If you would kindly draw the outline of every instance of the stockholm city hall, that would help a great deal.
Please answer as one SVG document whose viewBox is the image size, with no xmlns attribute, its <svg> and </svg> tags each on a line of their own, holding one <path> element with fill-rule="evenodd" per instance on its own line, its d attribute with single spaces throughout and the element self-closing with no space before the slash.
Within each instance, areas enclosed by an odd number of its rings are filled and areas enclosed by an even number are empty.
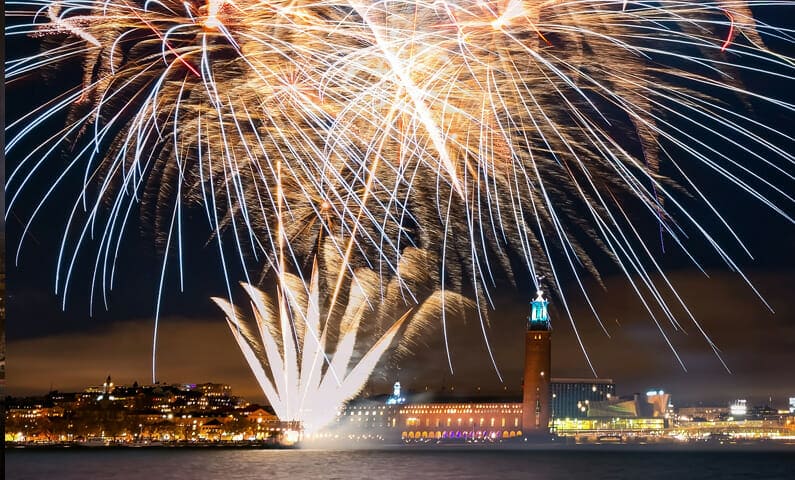
<svg viewBox="0 0 795 480">
<path fill-rule="evenodd" d="M 370 404 L 350 405 L 341 419 L 342 423 L 368 428 L 369 424 L 362 424 L 361 419 L 369 420 L 373 427 L 380 426 L 386 427 L 405 441 L 455 440 L 478 441 L 482 440 L 501 441 L 508 439 L 522 440 L 529 437 L 542 438 L 549 435 L 552 417 L 551 340 L 551 328 L 548 311 L 548 301 L 544 298 L 542 290 L 537 290 L 535 299 L 530 302 L 530 314 L 525 320 L 525 347 L 522 395 L 521 402 L 508 400 L 500 401 L 477 399 L 415 403 L 401 398 L 391 404 L 397 410 L 391 411 L 389 404 L 375 408 Z"/>
</svg>

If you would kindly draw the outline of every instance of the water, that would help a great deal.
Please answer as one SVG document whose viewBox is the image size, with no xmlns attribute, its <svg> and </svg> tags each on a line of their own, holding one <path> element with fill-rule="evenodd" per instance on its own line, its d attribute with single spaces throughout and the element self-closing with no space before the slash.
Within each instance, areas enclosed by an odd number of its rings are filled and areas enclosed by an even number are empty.
<svg viewBox="0 0 795 480">
<path fill-rule="evenodd" d="M 308 450 L 121 449 L 105 450 L 5 450 L 6 478 L 10 480 L 56 479 L 63 480 L 92 478 L 113 480 L 152 479 L 266 479 L 270 478 L 355 480 L 360 479 L 492 479 L 501 480 L 524 479 L 573 479 L 596 480 L 618 479 L 667 480 L 702 479 L 728 480 L 745 479 L 795 479 L 795 450 L 773 451 L 743 450 L 699 451 L 634 449 L 617 447 L 600 449 L 510 450 L 456 448 L 444 450 L 403 449 L 358 451 Z"/>
</svg>

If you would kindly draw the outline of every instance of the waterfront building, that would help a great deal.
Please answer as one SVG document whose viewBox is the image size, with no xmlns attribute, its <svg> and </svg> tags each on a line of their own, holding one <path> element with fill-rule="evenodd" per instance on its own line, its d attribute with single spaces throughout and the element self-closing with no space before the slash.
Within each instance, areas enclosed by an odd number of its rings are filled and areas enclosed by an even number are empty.
<svg viewBox="0 0 795 480">
<path fill-rule="evenodd" d="M 769 405 L 762 405 L 758 406 L 755 406 L 749 409 L 746 418 L 755 420 L 770 419 L 774 419 L 779 417 L 780 415 L 777 409 L 774 408 Z"/>
<path fill-rule="evenodd" d="M 586 436 L 615 435 L 619 436 L 636 435 L 661 435 L 666 427 L 664 418 L 641 418 L 601 417 L 599 418 L 555 418 L 553 424 L 553 431 L 560 436 Z"/>
<path fill-rule="evenodd" d="M 401 407 L 397 413 L 396 424 L 399 428 L 400 438 L 404 440 L 447 439 L 469 440 L 504 439 L 523 436 L 522 421 L 523 403 L 515 402 L 480 402 L 474 401 L 463 403 L 434 403 L 408 404 Z"/>
<path fill-rule="evenodd" d="M 564 378 L 552 378 L 550 386 L 552 396 L 551 403 L 551 414 L 553 418 L 574 419 L 588 417 L 588 407 L 591 402 L 600 402 L 614 398 L 616 394 L 615 385 L 612 379 Z"/>
<path fill-rule="evenodd" d="M 586 405 L 587 418 L 661 418 L 663 419 L 667 417 L 669 395 L 657 390 L 644 395 L 636 393 L 630 396 L 612 396 L 604 401 L 590 402 Z"/>
<path fill-rule="evenodd" d="M 329 437 L 344 438 L 351 440 L 372 440 L 381 441 L 388 440 L 392 442 L 396 441 L 400 437 L 396 432 L 399 427 L 397 414 L 402 405 L 396 403 L 388 404 L 381 398 L 377 397 L 373 399 L 358 399 L 350 402 L 339 412 L 336 424 L 317 436 L 323 438 Z"/>
<path fill-rule="evenodd" d="M 677 409 L 677 419 L 681 422 L 712 422 L 724 419 L 729 416 L 729 407 L 725 406 L 693 406 L 689 407 L 681 407 Z"/>
<path fill-rule="evenodd" d="M 666 393 L 661 389 L 657 390 L 650 390 L 646 392 L 645 397 L 646 403 L 651 406 L 650 410 L 643 411 L 644 416 L 661 417 L 670 418 L 671 416 L 673 407 L 671 403 L 670 394 Z"/>
</svg>

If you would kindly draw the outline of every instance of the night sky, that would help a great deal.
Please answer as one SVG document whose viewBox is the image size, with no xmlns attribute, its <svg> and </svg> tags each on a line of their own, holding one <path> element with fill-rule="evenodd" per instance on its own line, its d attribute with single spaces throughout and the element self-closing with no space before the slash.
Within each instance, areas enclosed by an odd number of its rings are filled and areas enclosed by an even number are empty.
<svg viewBox="0 0 795 480">
<path fill-rule="evenodd" d="M 611 336 L 604 335 L 581 297 L 571 294 L 573 314 L 600 377 L 613 378 L 621 395 L 656 387 L 672 392 L 674 403 L 720 402 L 746 397 L 759 404 L 772 397 L 775 406 L 783 406 L 786 397 L 795 395 L 795 226 L 712 174 L 693 168 L 692 174 L 747 245 L 755 259 L 747 257 L 717 221 L 706 222 L 776 313 L 771 313 L 736 273 L 730 271 L 697 237 L 689 244 L 708 273 L 709 279 L 670 248 L 657 254 L 693 314 L 718 346 L 732 373 L 728 373 L 681 309 L 675 310 L 686 331 L 676 332 L 663 317 L 662 325 L 683 358 L 687 371 L 682 369 L 625 280 L 608 262 L 599 262 L 605 277 L 605 290 L 594 283 L 588 286 L 591 297 Z M 109 299 L 109 311 L 95 302 L 95 316 L 89 317 L 88 289 L 93 258 L 81 255 L 65 312 L 53 290 L 57 250 L 73 195 L 68 191 L 57 194 L 25 238 L 19 264 L 13 264 L 23 224 L 49 183 L 48 171 L 35 178 L 7 220 L 7 394 L 43 394 L 50 388 L 67 391 L 98 383 L 109 373 L 117 384 L 150 382 L 153 316 L 161 257 L 146 226 L 133 221 L 124 242 L 116 286 Z M 225 294 L 215 245 L 210 241 L 200 210 L 184 219 L 193 243 L 188 243 L 185 292 L 180 293 L 172 274 L 163 303 L 158 360 L 158 379 L 168 383 L 213 381 L 231 384 L 235 392 L 257 402 L 264 400 L 221 315 L 208 297 Z M 456 393 L 518 395 L 520 390 L 524 324 L 533 292 L 527 279 L 519 279 L 516 289 L 501 281 L 489 333 L 504 382 L 500 382 L 488 359 L 475 315 L 453 320 L 450 337 L 455 374 L 447 369 L 441 330 L 429 331 L 412 356 L 384 361 L 370 384 L 369 393 L 384 393 L 397 377 L 408 389 L 419 392 L 455 388 Z M 574 338 L 569 321 L 553 296 L 553 377 L 592 377 Z M 13 120 L 59 87 L 34 76 L 7 86 L 6 122 Z M 790 137 L 795 136 L 792 114 L 756 106 L 754 114 Z M 791 81 L 756 83 L 759 79 L 747 78 L 750 87 L 793 104 L 795 100 Z M 795 192 L 793 179 L 759 169 L 787 193 Z M 6 159 L 6 171 L 10 173 L 20 158 L 14 155 Z M 795 215 L 792 204 L 778 198 L 787 215 Z M 8 48 L 34 49 L 35 45 L 11 43 Z M 693 202 L 694 214 L 706 216 L 707 211 Z M 569 292 L 576 290 L 574 282 L 564 285 Z"/>
</svg>

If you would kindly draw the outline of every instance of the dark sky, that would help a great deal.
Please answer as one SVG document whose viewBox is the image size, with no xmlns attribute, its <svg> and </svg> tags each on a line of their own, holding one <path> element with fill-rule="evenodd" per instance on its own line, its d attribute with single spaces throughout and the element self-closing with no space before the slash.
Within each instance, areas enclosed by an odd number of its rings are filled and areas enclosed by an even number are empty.
<svg viewBox="0 0 795 480">
<path fill-rule="evenodd" d="M 783 405 L 785 396 L 795 396 L 795 226 L 707 172 L 694 171 L 694 176 L 747 244 L 755 259 L 745 258 L 726 232 L 714 224 L 717 240 L 726 245 L 755 286 L 775 310 L 773 315 L 734 272 L 730 272 L 697 238 L 691 246 L 708 271 L 709 279 L 672 252 L 660 255 L 668 273 L 694 315 L 721 350 L 732 373 L 726 371 L 682 310 L 676 312 L 686 331 L 675 332 L 663 318 L 663 325 L 688 369 L 682 369 L 623 277 L 606 264 L 606 290 L 589 284 L 592 299 L 612 337 L 604 336 L 581 298 L 572 295 L 573 314 L 600 377 L 614 378 L 621 394 L 658 386 L 672 392 L 674 403 L 723 402 L 736 397 L 749 397 L 758 403 L 772 395 L 775 404 Z M 99 306 L 94 317 L 88 315 L 87 274 L 92 258 L 78 258 L 78 274 L 65 312 L 53 290 L 56 254 L 70 197 L 56 198 L 31 229 L 17 267 L 14 259 L 22 225 L 46 183 L 34 181 L 31 191 L 11 213 L 7 225 L 8 314 L 7 331 L 7 391 L 11 394 L 41 394 L 51 387 L 65 391 L 100 382 L 109 373 L 118 383 L 149 382 L 153 316 L 160 259 L 149 236 L 133 223 L 119 265 L 119 279 L 107 312 Z M 218 310 L 209 302 L 209 296 L 225 294 L 214 244 L 206 245 L 207 231 L 189 225 L 202 223 L 201 214 L 185 220 L 199 240 L 189 247 L 185 294 L 171 283 L 164 301 L 158 357 L 159 380 L 170 382 L 229 382 L 236 392 L 257 401 L 262 398 Z M 532 293 L 524 280 L 517 291 L 504 290 L 499 296 L 489 333 L 504 380 L 501 384 L 488 361 L 476 318 L 458 319 L 450 335 L 455 373 L 448 372 L 440 330 L 429 332 L 412 356 L 384 362 L 376 373 L 370 391 L 381 394 L 396 377 L 414 391 L 454 386 L 458 392 L 519 394 L 521 374 L 522 331 Z M 575 340 L 568 320 L 553 298 L 553 376 L 591 376 Z M 34 77 L 7 87 L 9 120 L 32 107 L 31 99 L 43 95 L 41 80 Z M 784 101 L 795 102 L 791 80 L 765 83 L 749 77 L 750 85 Z M 791 113 L 757 108 L 755 114 L 791 137 L 795 135 Z M 794 193 L 793 181 L 780 174 L 770 174 L 785 192 Z M 787 214 L 794 215 L 792 204 L 781 202 Z M 7 158 L 8 171 L 20 160 Z"/>
</svg>

